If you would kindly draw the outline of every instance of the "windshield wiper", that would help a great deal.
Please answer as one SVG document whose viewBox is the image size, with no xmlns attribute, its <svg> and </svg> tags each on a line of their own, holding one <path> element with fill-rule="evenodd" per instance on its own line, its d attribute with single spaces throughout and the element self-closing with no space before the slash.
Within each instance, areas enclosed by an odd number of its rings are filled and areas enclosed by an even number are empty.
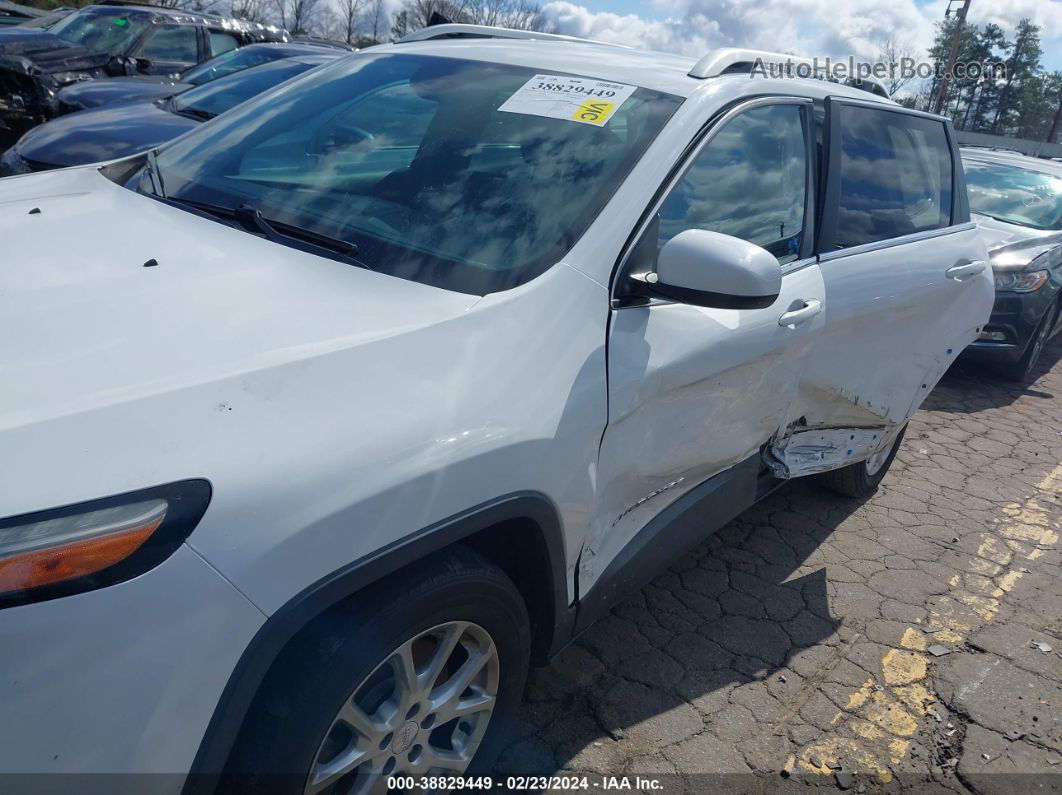
<svg viewBox="0 0 1062 795">
<path fill-rule="evenodd" d="M 216 114 L 210 112 L 205 110 L 192 108 L 188 107 L 184 108 L 177 108 L 175 104 L 172 109 L 175 114 L 196 120 L 203 121 L 208 121 L 215 118 Z"/>
<path fill-rule="evenodd" d="M 304 228 L 265 218 L 258 209 L 245 204 L 235 208 L 176 197 L 159 197 L 165 202 L 200 214 L 235 222 L 240 228 L 260 235 L 273 242 L 371 270 L 367 264 L 356 258 L 359 249 L 356 244 L 339 238 L 332 237 Z"/>
<path fill-rule="evenodd" d="M 152 183 L 154 192 L 161 198 L 166 198 L 164 182 L 160 171 L 157 164 L 157 149 L 152 149 L 147 152 L 145 163 L 148 175 Z"/>
</svg>

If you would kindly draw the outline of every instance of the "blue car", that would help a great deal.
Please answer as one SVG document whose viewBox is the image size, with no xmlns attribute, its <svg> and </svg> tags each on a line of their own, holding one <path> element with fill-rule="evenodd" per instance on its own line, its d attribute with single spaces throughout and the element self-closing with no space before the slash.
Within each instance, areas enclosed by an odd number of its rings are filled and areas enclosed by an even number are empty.
<svg viewBox="0 0 1062 795">
<path fill-rule="evenodd" d="M 119 102 L 164 99 L 236 72 L 276 60 L 303 55 L 317 54 L 329 45 L 289 42 L 254 44 L 223 53 L 178 75 L 138 75 L 78 82 L 64 88 L 58 92 L 58 113 L 64 114 Z"/>
<path fill-rule="evenodd" d="M 313 68 L 330 62 L 343 53 L 320 48 L 316 53 L 266 63 L 225 77 L 168 99 L 118 103 L 65 116 L 37 127 L 26 134 L 0 158 L 0 176 L 5 176 L 79 165 L 120 158 L 159 146 L 247 100 Z"/>
</svg>

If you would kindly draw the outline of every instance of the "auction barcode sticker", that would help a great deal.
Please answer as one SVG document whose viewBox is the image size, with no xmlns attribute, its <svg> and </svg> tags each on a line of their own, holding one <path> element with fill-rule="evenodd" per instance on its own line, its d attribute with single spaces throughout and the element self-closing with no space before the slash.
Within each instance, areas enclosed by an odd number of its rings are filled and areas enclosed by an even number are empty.
<svg viewBox="0 0 1062 795">
<path fill-rule="evenodd" d="M 635 86 L 585 78 L 538 74 L 533 77 L 512 95 L 499 107 L 499 111 L 526 114 L 567 120 L 599 126 L 603 126 L 636 90 Z"/>
</svg>

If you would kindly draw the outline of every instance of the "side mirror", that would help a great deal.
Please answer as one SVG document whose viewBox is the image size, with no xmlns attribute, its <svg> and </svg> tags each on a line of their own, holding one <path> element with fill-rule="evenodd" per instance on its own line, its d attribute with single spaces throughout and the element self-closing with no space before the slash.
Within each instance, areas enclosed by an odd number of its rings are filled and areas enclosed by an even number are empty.
<svg viewBox="0 0 1062 795">
<path fill-rule="evenodd" d="M 111 76 L 122 76 L 127 74 L 127 59 L 120 56 L 112 56 L 104 67 L 107 74 Z"/>
<path fill-rule="evenodd" d="M 781 268 L 776 258 L 762 247 L 731 236 L 706 230 L 693 229 L 682 232 L 667 242 L 659 252 L 655 271 L 644 276 L 647 286 L 653 292 L 680 302 L 706 307 L 742 309 L 769 307 L 779 296 L 782 283 Z"/>
</svg>

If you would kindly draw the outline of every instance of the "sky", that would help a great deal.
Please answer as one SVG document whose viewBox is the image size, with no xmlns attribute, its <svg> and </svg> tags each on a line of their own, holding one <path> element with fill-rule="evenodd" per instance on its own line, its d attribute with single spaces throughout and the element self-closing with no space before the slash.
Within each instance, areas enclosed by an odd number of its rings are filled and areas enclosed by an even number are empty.
<svg viewBox="0 0 1062 795">
<path fill-rule="evenodd" d="M 698 56 L 713 48 L 732 46 L 835 57 L 853 56 L 873 61 L 879 52 L 879 41 L 892 33 L 921 58 L 932 41 L 935 22 L 943 18 L 947 0 L 751 0 L 545 0 L 542 11 L 561 33 Z M 994 22 L 1010 33 L 1021 18 L 1029 17 L 1041 27 L 1044 66 L 1050 71 L 1062 69 L 1062 0 L 972 0 L 968 20 L 975 24 Z"/>
</svg>

